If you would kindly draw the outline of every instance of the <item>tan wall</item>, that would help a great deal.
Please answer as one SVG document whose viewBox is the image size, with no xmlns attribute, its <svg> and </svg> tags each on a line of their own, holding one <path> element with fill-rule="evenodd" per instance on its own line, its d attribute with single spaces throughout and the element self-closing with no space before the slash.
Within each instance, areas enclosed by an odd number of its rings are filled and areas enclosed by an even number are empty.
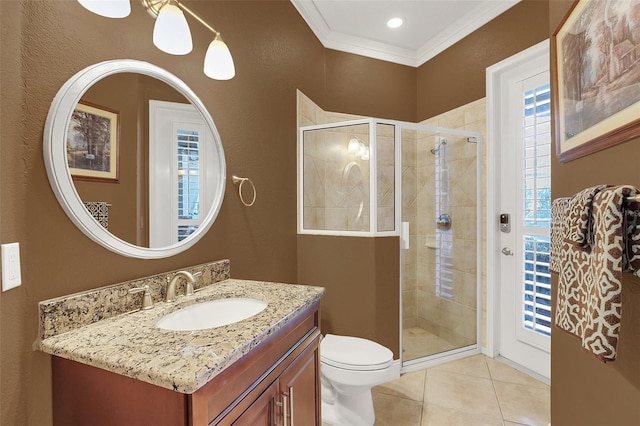
<svg viewBox="0 0 640 426">
<path fill-rule="evenodd" d="M 617 360 L 604 364 L 588 353 L 582 351 L 580 341 L 555 327 L 552 333 L 551 396 L 551 413 L 553 426 L 594 425 L 637 425 L 640 420 L 640 281 L 629 274 L 623 274 L 622 287 L 622 320 L 620 329 Z M 637 138 L 600 152 L 563 164 L 555 160 L 552 164 L 552 198 L 570 196 L 584 188 L 603 183 L 640 185 L 640 175 L 636 161 L 640 155 L 640 139 Z M 554 31 L 571 5 L 572 1 L 555 1 L 550 3 L 550 30 Z M 552 275 L 553 290 L 557 287 L 557 275 Z M 552 294 L 552 307 L 556 303 L 555 290 Z"/>
<path fill-rule="evenodd" d="M 485 97 L 485 72 L 486 68 L 549 37 L 546 23 L 548 19 L 548 4 L 557 1 L 535 0 L 524 0 L 501 15 L 418 68 L 417 107 L 417 120 L 420 121 Z"/>
<path fill-rule="evenodd" d="M 323 333 L 357 336 L 375 341 L 393 350 L 395 359 L 399 358 L 399 262 L 399 237 L 354 237 L 307 235 L 298 235 L 298 268 L 299 282 L 303 284 L 318 285 L 326 288 L 326 293 L 321 302 L 322 315 L 321 326 Z"/>
<path fill-rule="evenodd" d="M 23 286 L 0 295 L 1 371 L 0 425 L 48 425 L 51 417 L 50 357 L 31 350 L 37 333 L 36 302 L 44 299 L 221 258 L 231 258 L 232 277 L 295 282 L 307 272 L 297 261 L 296 223 L 296 88 L 301 90 L 325 110 L 410 121 L 422 120 L 484 97 L 484 68 L 547 37 L 547 1 L 526 1 L 417 70 L 323 48 L 293 6 L 287 1 L 194 2 L 193 9 L 221 30 L 233 54 L 238 75 L 228 83 L 209 80 L 201 72 L 202 62 L 211 34 L 197 24 L 192 24 L 195 51 L 181 59 L 162 53 L 151 45 L 153 19 L 133 0 L 131 17 L 115 21 L 90 14 L 74 1 L 0 1 L 1 36 L 0 63 L 0 180 L 0 243 L 21 242 Z M 42 161 L 42 130 L 49 106 L 59 87 L 74 73 L 91 64 L 113 58 L 133 58 L 150 62 L 174 73 L 197 93 L 215 120 L 223 142 L 229 175 L 225 199 L 217 221 L 208 234 L 188 252 L 164 260 L 144 261 L 120 257 L 91 242 L 75 228 L 58 205 L 49 185 Z M 362 316 L 372 320 L 377 330 L 387 336 L 398 333 L 397 324 L 387 318 L 398 318 L 398 301 L 383 296 L 389 287 L 380 288 L 383 276 L 397 271 L 392 244 L 384 243 L 368 255 L 375 260 L 377 298 L 361 308 Z M 230 178 L 231 173 L 251 177 L 258 188 L 258 199 L 252 208 L 242 207 Z M 387 337 L 386 345 L 398 352 L 392 337 Z M 628 365 L 620 377 L 630 377 Z M 318 259 L 326 264 L 332 257 Z"/>
<path fill-rule="evenodd" d="M 161 52 L 151 45 L 153 21 L 137 1 L 132 1 L 132 16 L 115 21 L 91 14 L 74 1 L 45 1 L 1 1 L 1 88 L 0 169 L 2 185 L 0 219 L 0 242 L 20 241 L 23 286 L 0 294 L 1 373 L 0 425 L 47 425 L 51 422 L 50 357 L 31 349 L 37 334 L 37 304 L 40 300 L 218 259 L 230 258 L 232 277 L 289 282 L 297 281 L 296 251 L 296 88 L 305 92 L 323 106 L 330 99 L 334 110 L 370 113 L 376 116 L 409 119 L 414 116 L 415 102 L 404 102 L 415 97 L 415 89 L 405 93 L 403 88 L 415 87 L 415 69 L 373 60 L 353 60 L 326 52 L 289 1 L 194 2 L 193 9 L 221 30 L 234 56 L 238 75 L 228 82 L 213 81 L 202 74 L 202 60 L 212 34 L 194 22 L 191 26 L 195 45 L 193 53 L 179 58 Z M 175 74 L 194 90 L 212 115 L 223 140 L 228 171 L 226 195 L 216 223 L 203 239 L 187 252 L 167 259 L 142 261 L 118 256 L 90 241 L 70 221 L 59 206 L 48 183 L 42 159 L 42 129 L 52 99 L 62 84 L 79 70 L 91 64 L 114 58 L 131 58 L 151 62 Z M 259 191 L 254 207 L 244 208 L 229 177 L 233 174 L 251 177 Z M 330 98 L 334 85 L 326 76 L 337 73 L 344 65 L 360 80 L 356 87 L 343 87 L 340 99 Z M 378 90 L 378 78 L 400 82 L 393 90 Z M 350 101 L 342 106 L 342 96 Z"/>
<path fill-rule="evenodd" d="M 112 75 L 96 83 L 83 95 L 82 101 L 117 112 L 119 116 L 118 157 L 118 182 L 87 180 L 74 178 L 74 184 L 82 201 L 102 201 L 110 203 L 109 231 L 120 238 L 137 245 L 148 247 L 148 228 L 149 220 L 147 216 L 148 200 L 148 140 L 149 100 L 156 100 L 183 103 L 190 103 L 187 99 L 174 89 L 162 82 L 151 77 L 126 73 Z"/>
</svg>

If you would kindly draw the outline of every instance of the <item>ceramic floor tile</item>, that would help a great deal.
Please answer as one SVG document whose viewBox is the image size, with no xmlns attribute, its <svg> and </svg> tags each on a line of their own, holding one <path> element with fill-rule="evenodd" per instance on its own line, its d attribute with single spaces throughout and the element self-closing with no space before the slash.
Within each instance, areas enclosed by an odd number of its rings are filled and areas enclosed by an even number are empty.
<svg viewBox="0 0 640 426">
<path fill-rule="evenodd" d="M 502 419 L 483 416 L 473 413 L 465 412 L 433 404 L 425 403 L 423 409 L 421 426 L 502 426 Z"/>
<path fill-rule="evenodd" d="M 439 370 L 429 369 L 427 373 L 425 391 L 425 403 L 435 404 L 461 411 L 476 413 L 485 416 L 499 418 L 501 417 L 501 413 L 493 386 L 492 381 L 489 379 L 448 372 Z"/>
<path fill-rule="evenodd" d="M 550 421 L 550 390 L 526 385 L 494 381 L 494 386 L 504 420 L 534 426 L 546 426 Z"/>
<path fill-rule="evenodd" d="M 503 363 L 481 355 L 477 355 L 420 371 L 404 374 L 401 378 L 373 388 L 373 395 L 377 426 L 454 426 L 458 425 L 471 426 L 497 426 L 502 423 L 506 426 L 540 425 L 549 426 L 550 406 L 549 386 Z M 419 395 L 424 395 L 422 401 Z"/>
<path fill-rule="evenodd" d="M 477 355 L 446 363 L 435 367 L 431 368 L 435 370 L 440 370 L 465 374 L 477 377 L 490 378 L 489 370 L 487 366 L 487 362 L 484 355 Z"/>
<path fill-rule="evenodd" d="M 548 385 L 516 369 L 511 367 L 500 361 L 491 358 L 485 357 L 489 370 L 492 379 L 498 381 L 526 385 L 544 389 L 548 389 Z"/>
<path fill-rule="evenodd" d="M 455 348 L 456 346 L 446 340 L 419 327 L 414 327 L 403 330 L 403 360 L 409 360 L 419 358 L 424 356 L 442 352 Z"/>
<path fill-rule="evenodd" d="M 420 426 L 421 419 L 422 403 L 405 398 L 395 396 L 377 392 L 374 392 L 373 397 L 375 414 L 376 418 L 375 422 L 375 426 Z"/>
<path fill-rule="evenodd" d="M 373 391 L 406 398 L 416 401 L 422 402 L 424 397 L 424 387 L 426 372 L 424 371 L 419 371 L 403 374 L 400 378 L 375 387 L 371 390 Z"/>
</svg>

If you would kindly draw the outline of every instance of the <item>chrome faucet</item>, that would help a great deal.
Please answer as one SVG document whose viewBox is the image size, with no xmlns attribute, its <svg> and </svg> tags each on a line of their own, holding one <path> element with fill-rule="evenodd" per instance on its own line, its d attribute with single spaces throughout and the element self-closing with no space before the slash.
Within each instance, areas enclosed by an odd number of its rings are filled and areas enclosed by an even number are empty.
<svg viewBox="0 0 640 426">
<path fill-rule="evenodd" d="M 171 278 L 167 277 L 167 282 L 168 282 L 166 291 L 165 302 L 174 302 L 176 295 L 176 284 L 180 276 L 184 276 L 187 281 L 185 293 L 188 297 L 189 296 L 194 294 L 194 289 L 193 285 L 196 281 L 195 275 L 196 276 L 202 275 L 202 271 L 192 275 L 189 271 L 179 271 Z"/>
</svg>

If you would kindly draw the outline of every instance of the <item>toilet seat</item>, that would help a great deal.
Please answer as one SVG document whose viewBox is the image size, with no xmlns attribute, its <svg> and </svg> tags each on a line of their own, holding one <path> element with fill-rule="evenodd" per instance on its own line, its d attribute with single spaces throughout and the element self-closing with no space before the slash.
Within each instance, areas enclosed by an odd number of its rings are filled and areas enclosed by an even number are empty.
<svg viewBox="0 0 640 426">
<path fill-rule="evenodd" d="M 357 371 L 366 371 L 381 370 L 389 367 L 393 361 L 393 352 L 387 348 L 375 342 L 369 340 L 356 337 L 326 334 L 321 343 L 321 362 L 339 368 Z"/>
</svg>

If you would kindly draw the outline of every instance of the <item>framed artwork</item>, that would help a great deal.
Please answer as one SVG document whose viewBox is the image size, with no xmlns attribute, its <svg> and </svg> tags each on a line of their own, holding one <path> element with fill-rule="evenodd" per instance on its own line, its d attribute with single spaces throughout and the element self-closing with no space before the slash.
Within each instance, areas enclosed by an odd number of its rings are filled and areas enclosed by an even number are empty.
<svg viewBox="0 0 640 426">
<path fill-rule="evenodd" d="M 553 36 L 552 78 L 556 88 L 553 98 L 555 115 L 556 143 L 556 153 L 561 162 L 570 161 L 628 140 L 640 135 L 640 0 L 610 1 L 577 0 Z"/>
<path fill-rule="evenodd" d="M 76 106 L 72 114 L 68 127 L 66 146 L 67 161 L 71 175 L 74 179 L 113 182 L 119 182 L 118 156 L 119 152 L 119 113 L 100 106 L 80 101 Z"/>
</svg>

